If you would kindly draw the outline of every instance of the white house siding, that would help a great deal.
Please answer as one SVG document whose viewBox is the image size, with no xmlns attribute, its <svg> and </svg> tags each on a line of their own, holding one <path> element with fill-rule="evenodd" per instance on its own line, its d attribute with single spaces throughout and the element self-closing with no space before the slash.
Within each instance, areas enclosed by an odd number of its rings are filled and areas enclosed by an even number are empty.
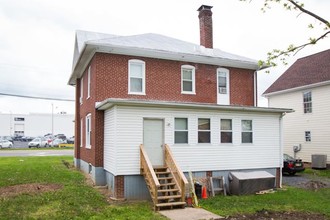
<svg viewBox="0 0 330 220">
<path fill-rule="evenodd" d="M 260 113 L 233 112 L 214 110 L 199 110 L 185 109 L 163 108 L 151 108 L 120 106 L 107 110 L 105 114 L 105 169 L 112 172 L 115 175 L 132 175 L 140 173 L 140 164 L 139 146 L 143 141 L 143 118 L 157 118 L 164 119 L 164 137 L 165 143 L 169 144 L 179 165 L 184 172 L 189 171 L 235 170 L 236 169 L 249 169 L 272 168 L 281 166 L 281 152 L 279 140 L 280 131 L 279 124 L 280 114 Z M 189 144 L 174 144 L 174 117 L 184 117 L 188 118 Z M 198 136 L 197 125 L 198 118 L 211 118 L 211 144 L 198 144 L 197 137 Z M 220 118 L 229 118 L 233 119 L 233 144 L 220 144 Z M 253 120 L 253 144 L 241 144 L 241 119 L 249 119 Z M 108 129 L 113 110 L 115 113 L 115 133 Z"/>
<path fill-rule="evenodd" d="M 116 147 L 115 149 L 116 137 L 117 134 L 116 129 L 116 107 L 113 108 L 106 111 L 105 110 L 104 123 L 104 169 L 114 174 L 116 173 Z"/>
<path fill-rule="evenodd" d="M 269 96 L 269 107 L 280 107 L 291 108 L 295 110 L 295 112 L 286 115 L 283 120 L 283 125 L 284 133 L 283 137 L 284 141 L 284 152 L 293 156 L 293 146 L 301 144 L 302 150 L 295 155 L 307 162 L 311 162 L 311 154 L 327 154 L 328 162 L 330 164 L 330 87 L 329 85 L 305 90 L 297 91 L 279 95 Z M 304 114 L 303 109 L 303 92 L 310 91 L 312 92 L 312 113 Z M 305 131 L 311 131 L 311 142 L 305 142 Z"/>
</svg>

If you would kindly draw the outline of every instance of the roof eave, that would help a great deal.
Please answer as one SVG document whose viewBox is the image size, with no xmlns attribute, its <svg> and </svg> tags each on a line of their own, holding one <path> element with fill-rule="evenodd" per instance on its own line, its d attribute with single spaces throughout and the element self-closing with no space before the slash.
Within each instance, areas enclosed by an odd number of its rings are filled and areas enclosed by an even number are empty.
<svg viewBox="0 0 330 220">
<path fill-rule="evenodd" d="M 176 108 L 194 109 L 213 110 L 237 111 L 242 111 L 270 113 L 280 113 L 278 114 L 286 113 L 290 113 L 295 111 L 291 109 L 281 108 L 267 108 L 263 107 L 243 106 L 222 105 L 210 104 L 188 103 L 176 102 L 156 101 L 144 100 L 120 99 L 114 98 L 110 98 L 96 104 L 95 108 L 98 110 L 106 110 L 116 105 L 133 106 L 155 107 Z"/>
<path fill-rule="evenodd" d="M 143 48 L 129 47 L 114 45 L 106 45 L 94 43 L 87 43 L 84 47 L 76 64 L 68 82 L 69 85 L 75 85 L 75 80 L 80 77 L 93 55 L 97 52 L 126 55 L 138 56 L 154 58 L 170 60 L 190 62 L 222 66 L 248 69 L 258 71 L 259 67 L 257 62 L 252 62 L 237 60 L 208 56 L 190 54 L 182 53 L 178 53 L 166 51 L 155 50 Z"/>
</svg>

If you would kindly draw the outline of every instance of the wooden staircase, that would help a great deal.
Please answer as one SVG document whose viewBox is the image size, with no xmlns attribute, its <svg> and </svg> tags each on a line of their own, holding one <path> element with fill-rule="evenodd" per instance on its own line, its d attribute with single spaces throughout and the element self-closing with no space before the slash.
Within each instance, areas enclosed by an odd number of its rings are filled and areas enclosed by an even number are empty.
<svg viewBox="0 0 330 220">
<path fill-rule="evenodd" d="M 186 204 L 185 199 L 185 188 L 187 183 L 188 183 L 184 175 L 177 165 L 170 150 L 168 145 L 165 145 L 165 165 L 163 166 L 152 167 L 151 163 L 142 145 L 140 145 L 141 167 L 141 173 L 144 177 L 152 199 L 154 204 L 154 209 L 157 210 L 163 209 L 184 208 Z"/>
</svg>

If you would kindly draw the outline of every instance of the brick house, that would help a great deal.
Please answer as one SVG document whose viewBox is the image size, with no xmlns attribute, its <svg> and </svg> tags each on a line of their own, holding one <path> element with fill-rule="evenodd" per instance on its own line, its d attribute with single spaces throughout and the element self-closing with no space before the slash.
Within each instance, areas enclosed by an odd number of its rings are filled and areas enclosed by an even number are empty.
<svg viewBox="0 0 330 220">
<path fill-rule="evenodd" d="M 114 197 L 133 199 L 149 198 L 150 185 L 141 174 L 142 155 L 139 147 L 142 143 L 153 167 L 164 165 L 164 144 L 168 145 L 179 169 L 185 173 L 192 171 L 195 177 L 201 177 L 221 175 L 227 177 L 229 171 L 248 171 L 259 170 L 266 171 L 276 176 L 276 185 L 280 185 L 280 169 L 282 165 L 281 132 L 282 115 L 289 109 L 261 108 L 257 106 L 257 61 L 213 48 L 212 23 L 212 7 L 203 5 L 199 8 L 200 32 L 200 45 L 157 34 L 147 34 L 128 36 L 120 36 L 81 31 L 76 32 L 75 48 L 72 73 L 68 83 L 76 87 L 75 166 L 90 174 L 97 185 L 108 185 Z"/>
<path fill-rule="evenodd" d="M 312 162 L 312 155 L 327 155 L 327 163 L 330 164 L 330 138 L 329 134 L 330 124 L 330 49 L 304 57 L 299 59 L 291 66 L 265 91 L 263 95 L 268 98 L 268 105 L 272 107 L 289 107 L 296 111 L 284 117 L 283 124 L 283 128 L 284 152 L 290 155 L 298 157 L 302 159 L 306 162 Z"/>
</svg>

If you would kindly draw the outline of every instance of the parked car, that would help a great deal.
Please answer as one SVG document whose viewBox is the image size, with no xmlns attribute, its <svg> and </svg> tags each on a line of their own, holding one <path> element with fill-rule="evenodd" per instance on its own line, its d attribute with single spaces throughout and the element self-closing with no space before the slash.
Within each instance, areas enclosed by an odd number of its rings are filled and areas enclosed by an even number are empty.
<svg viewBox="0 0 330 220">
<path fill-rule="evenodd" d="M 13 143 L 7 140 L 2 139 L 1 141 L 0 139 L 0 149 L 5 148 L 12 148 L 13 147 Z"/>
<path fill-rule="evenodd" d="M 68 138 L 67 141 L 68 144 L 74 144 L 75 138 L 73 135 L 72 137 Z"/>
<path fill-rule="evenodd" d="M 288 173 L 289 175 L 293 175 L 297 172 L 301 172 L 305 170 L 304 165 L 301 159 L 296 159 L 292 157 L 287 154 L 284 154 L 283 157 L 283 164 L 282 173 Z"/>
<path fill-rule="evenodd" d="M 44 138 L 37 138 L 33 139 L 30 143 L 29 141 L 28 146 L 29 148 L 33 147 L 37 147 L 37 148 L 41 147 L 45 147 L 49 146 L 48 143 L 48 141 Z"/>
<path fill-rule="evenodd" d="M 55 140 L 54 138 L 50 144 L 52 147 L 58 147 L 59 145 L 60 144 L 67 143 L 66 140 L 60 139 L 61 138 L 56 138 Z"/>
</svg>

